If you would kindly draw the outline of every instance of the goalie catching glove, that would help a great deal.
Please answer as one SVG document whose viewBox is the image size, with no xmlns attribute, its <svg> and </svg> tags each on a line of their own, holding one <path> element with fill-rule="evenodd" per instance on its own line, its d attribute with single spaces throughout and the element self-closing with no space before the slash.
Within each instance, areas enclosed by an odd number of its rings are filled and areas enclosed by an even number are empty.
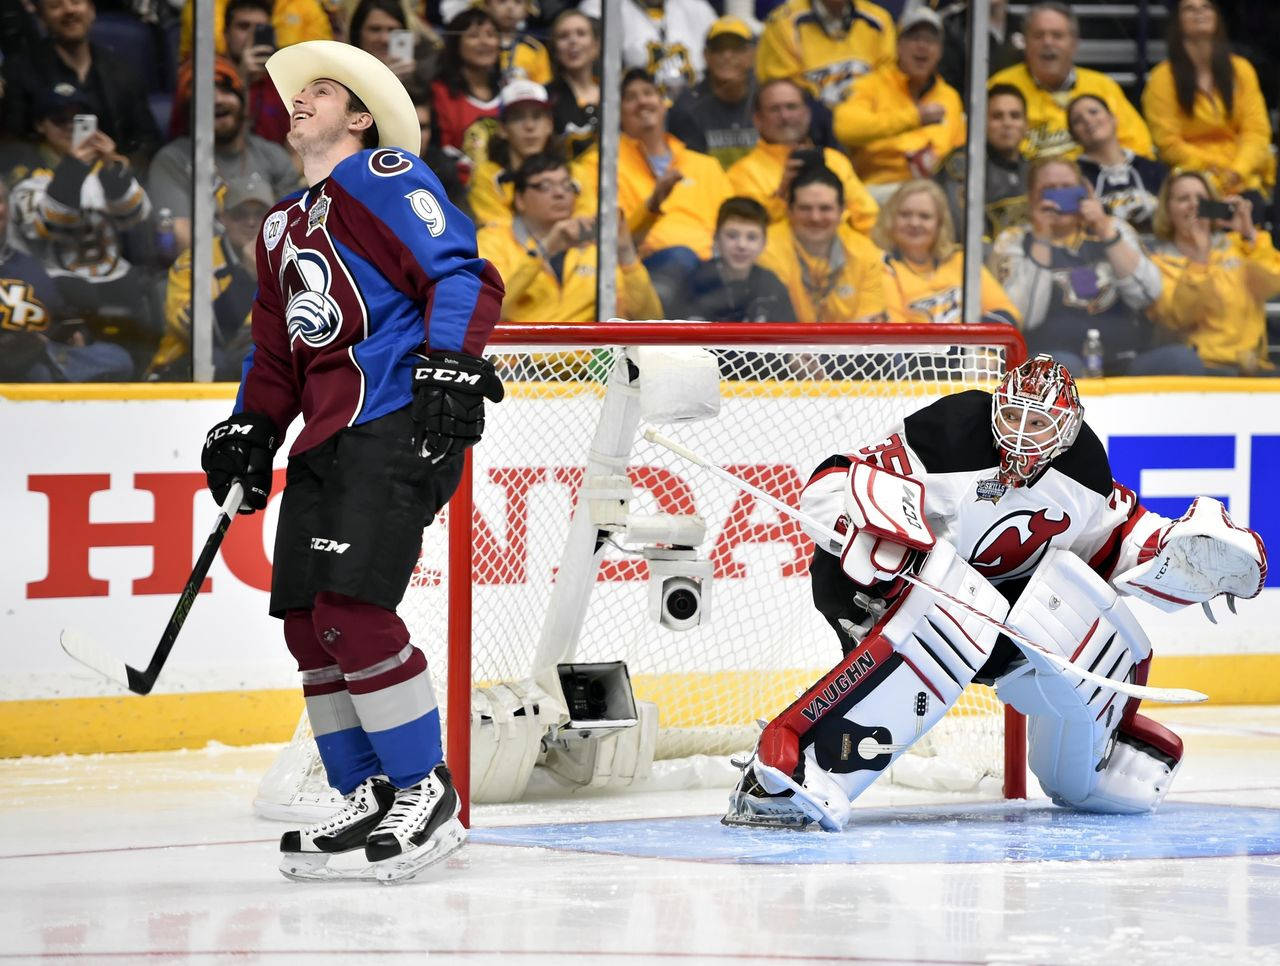
<svg viewBox="0 0 1280 966">
<path fill-rule="evenodd" d="M 1138 553 L 1138 565 L 1115 577 L 1115 585 L 1125 593 L 1143 600 L 1166 612 L 1171 612 L 1191 604 L 1204 604 L 1220 595 L 1227 594 L 1229 607 L 1234 611 L 1233 597 L 1253 598 L 1261 592 L 1266 579 L 1266 550 L 1260 537 L 1255 531 L 1235 525 L 1223 505 L 1212 497 L 1197 497 L 1184 515 L 1152 534 Z"/>
<path fill-rule="evenodd" d="M 279 444 L 278 431 L 270 419 L 259 414 L 240 413 L 215 425 L 206 436 L 201 461 L 210 491 L 220 505 L 224 502 L 233 483 L 238 480 L 244 489 L 238 513 L 251 513 L 265 508 L 271 489 L 273 456 Z"/>
<path fill-rule="evenodd" d="M 846 526 L 846 543 L 840 555 L 841 570 L 856 583 L 867 588 L 885 581 L 896 581 L 884 596 L 888 600 L 901 591 L 903 584 L 897 577 L 918 563 L 920 557 L 935 548 L 935 538 L 924 517 L 924 486 L 918 481 L 878 467 L 861 460 L 854 460 L 849 468 L 843 493 L 844 516 L 840 522 Z"/>
<path fill-rule="evenodd" d="M 414 366 L 412 416 L 416 428 L 415 447 L 422 456 L 436 462 L 460 454 L 480 440 L 484 427 L 484 399 L 499 403 L 506 394 L 491 362 L 483 358 L 452 352 L 435 351 L 428 354 L 424 363 Z"/>
</svg>

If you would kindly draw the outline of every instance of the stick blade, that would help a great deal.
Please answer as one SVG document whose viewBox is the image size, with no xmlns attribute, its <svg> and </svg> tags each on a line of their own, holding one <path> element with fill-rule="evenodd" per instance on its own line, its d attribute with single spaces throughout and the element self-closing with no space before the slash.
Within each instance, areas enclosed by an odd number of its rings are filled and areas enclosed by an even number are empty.
<svg viewBox="0 0 1280 966">
<path fill-rule="evenodd" d="M 125 662 L 104 649 L 95 641 L 82 632 L 75 629 L 62 629 L 59 640 L 62 648 L 69 656 L 123 687 L 132 690 L 129 669 Z"/>
</svg>

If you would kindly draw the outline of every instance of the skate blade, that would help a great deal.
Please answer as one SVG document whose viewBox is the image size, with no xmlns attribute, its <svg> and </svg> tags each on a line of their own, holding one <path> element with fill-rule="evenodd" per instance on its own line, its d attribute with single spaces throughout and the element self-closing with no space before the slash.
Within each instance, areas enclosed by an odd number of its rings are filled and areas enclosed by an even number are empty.
<svg viewBox="0 0 1280 966">
<path fill-rule="evenodd" d="M 375 876 L 374 866 L 364 861 L 359 849 L 352 852 L 335 854 L 323 853 L 288 853 L 283 855 L 278 869 L 288 879 L 299 882 L 323 882 L 372 880 Z M 359 859 L 359 865 L 352 861 L 353 857 Z M 334 864 L 334 859 L 341 860 Z"/>
<path fill-rule="evenodd" d="M 785 829 L 801 830 L 812 824 L 812 820 L 806 816 L 787 816 L 764 814 L 745 814 L 729 811 L 720 820 L 720 824 L 731 827 Z"/>
<path fill-rule="evenodd" d="M 373 863 L 371 867 L 378 882 L 385 885 L 395 885 L 410 882 L 430 867 L 437 864 L 462 847 L 467 840 L 467 829 L 455 818 L 439 828 L 429 841 L 410 852 Z"/>
</svg>

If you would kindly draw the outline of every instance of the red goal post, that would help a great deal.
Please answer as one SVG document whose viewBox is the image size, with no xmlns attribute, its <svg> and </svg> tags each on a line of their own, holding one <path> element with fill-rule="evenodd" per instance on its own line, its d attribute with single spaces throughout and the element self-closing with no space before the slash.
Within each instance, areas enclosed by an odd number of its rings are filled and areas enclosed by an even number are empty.
<svg viewBox="0 0 1280 966">
<path fill-rule="evenodd" d="M 725 401 L 722 413 L 704 423 L 682 423 L 670 433 L 691 446 L 685 428 L 704 426 L 705 444 L 729 453 L 754 448 L 759 439 L 794 447 L 794 457 L 778 457 L 766 446 L 762 465 L 775 469 L 792 460 L 783 480 L 752 482 L 793 496 L 811 468 L 832 451 L 873 437 L 886 423 L 949 391 L 992 387 L 1002 372 L 1027 358 L 1019 331 L 1004 325 L 840 324 L 741 324 L 665 321 L 562 325 L 500 325 L 486 348 L 508 387 L 508 400 L 488 409 L 485 439 L 467 458 L 462 479 L 438 527 L 448 553 L 446 574 L 434 571 L 414 582 L 425 588 L 446 583 L 438 617 L 406 596 L 409 624 L 419 642 L 447 635 L 447 681 L 442 710 L 448 758 L 468 822 L 472 688 L 505 672 L 474 665 L 480 650 L 502 647 L 532 661 L 530 635 L 516 633 L 548 616 L 511 589 L 568 572 L 566 561 L 536 566 L 521 558 L 518 580 L 503 571 L 532 541 L 532 531 L 566 532 L 592 439 L 591 423 L 606 396 L 608 375 L 630 347 L 696 347 L 712 352 L 719 362 Z M 734 513 L 722 518 L 713 558 L 733 526 L 742 542 L 719 554 L 707 629 L 664 635 L 661 646 L 676 656 L 646 675 L 644 649 L 626 657 L 633 673 L 665 695 L 673 680 L 703 687 L 673 712 L 676 719 L 698 713 L 700 705 L 723 704 L 726 687 L 770 676 L 774 667 L 739 667 L 733 662 L 755 656 L 781 632 L 732 597 L 740 590 L 751 604 L 784 583 L 796 594 L 801 539 L 785 520 L 759 521 L 759 508 L 734 505 Z M 630 601 L 642 595 L 643 564 L 624 559 L 592 566 L 586 592 L 607 595 L 599 635 L 608 643 L 631 637 L 656 639 L 643 610 Z M 1003 795 L 1025 798 L 1025 721 L 1011 709 L 995 710 L 966 712 L 985 721 L 999 713 Z M 686 502 L 697 500 L 706 481 L 695 467 L 657 468 L 649 455 L 627 459 L 627 471 L 645 495 L 670 500 L 653 481 L 673 480 Z M 752 715 L 775 713 L 786 703 L 778 684 L 767 698 L 753 698 Z M 839 657 L 828 627 L 820 645 L 831 653 L 824 664 L 807 658 L 804 673 L 821 672 Z M 765 605 L 787 626 L 803 614 L 794 600 Z M 487 510 L 477 503 L 496 482 L 507 489 Z M 774 553 L 767 562 L 738 563 L 733 554 Z M 555 491 L 560 504 L 534 503 L 534 489 Z M 734 575 L 761 575 L 755 586 L 742 592 Z M 506 512 L 505 544 L 490 517 Z M 517 549 L 512 519 L 528 530 Z M 688 728 L 699 735 L 714 730 L 696 722 Z M 805 645 L 819 633 L 804 630 Z M 790 692 L 802 678 L 788 677 Z M 501 464 L 507 450 L 520 454 Z"/>
</svg>

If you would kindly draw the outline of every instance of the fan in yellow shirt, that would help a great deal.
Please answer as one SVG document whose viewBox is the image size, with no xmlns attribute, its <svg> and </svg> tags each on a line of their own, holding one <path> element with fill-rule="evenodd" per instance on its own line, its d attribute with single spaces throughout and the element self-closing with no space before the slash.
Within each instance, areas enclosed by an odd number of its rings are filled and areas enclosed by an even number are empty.
<svg viewBox="0 0 1280 966">
<path fill-rule="evenodd" d="M 935 323 L 957 323 L 970 321 L 1018 323 L 1018 312 L 997 280 L 984 266 L 981 271 L 980 313 L 970 311 L 968 320 L 962 316 L 964 254 L 956 243 L 949 207 L 943 190 L 933 181 L 919 179 L 905 183 L 887 200 L 870 238 L 886 252 L 884 260 L 886 309 L 890 322 Z"/>
<path fill-rule="evenodd" d="M 846 98 L 860 76 L 894 60 L 895 29 L 890 15 L 880 6 L 867 0 L 788 0 L 770 13 L 761 37 L 757 57 L 757 76 L 762 83 L 777 78 L 789 78 L 798 82 L 812 95 L 831 108 Z"/>
<path fill-rule="evenodd" d="M 1043 5 L 1034 10 L 1024 25 L 1026 40 L 1025 62 L 998 72 L 989 79 L 988 86 L 1010 84 L 1022 91 L 1027 103 L 1028 134 L 1024 154 L 1030 159 L 1054 156 L 1076 157 L 1081 151 L 1070 133 L 1066 115 L 1066 107 L 1079 95 L 1091 94 L 1102 100 L 1116 118 L 1118 139 L 1123 146 L 1145 157 L 1154 157 L 1154 146 L 1146 124 L 1115 81 L 1100 72 L 1073 66 L 1079 38 L 1078 21 L 1064 4 L 1064 12 Z"/>
<path fill-rule="evenodd" d="M 1209 172 L 1220 192 L 1269 192 L 1275 181 L 1276 163 L 1271 151 L 1272 128 L 1255 70 L 1246 59 L 1231 54 L 1219 11 L 1211 0 L 1181 0 L 1170 23 L 1169 59 L 1153 68 L 1142 96 L 1142 107 L 1161 159 L 1172 167 Z M 1201 77 L 1210 79 L 1212 90 L 1201 87 Z"/>
<path fill-rule="evenodd" d="M 577 323 L 597 321 L 595 219 L 572 215 L 577 190 L 564 159 L 548 155 L 534 155 L 515 172 L 513 181 L 516 218 L 509 224 L 489 226 L 478 233 L 479 254 L 497 267 L 506 285 L 501 320 L 513 322 Z M 618 315 L 625 318 L 660 318 L 664 312 L 644 267 L 638 259 L 625 225 L 619 225 Z"/>
<path fill-rule="evenodd" d="M 834 111 L 835 134 L 842 144 L 851 149 L 855 170 L 881 203 L 898 185 L 912 178 L 931 177 L 952 151 L 966 144 L 965 116 L 959 93 L 936 73 L 942 51 L 942 23 L 937 13 L 924 6 L 907 11 L 899 27 L 896 62 L 881 67 L 858 82 L 852 96 Z"/>
<path fill-rule="evenodd" d="M 1211 374 L 1234 375 L 1271 375 L 1277 371 L 1267 359 L 1266 300 L 1280 293 L 1280 256 L 1266 233 L 1255 231 L 1248 203 L 1238 195 L 1228 198 L 1234 214 L 1225 231 L 1216 231 L 1208 218 L 1199 217 L 1199 202 L 1215 197 L 1206 176 L 1199 172 L 1183 172 L 1172 176 L 1162 184 L 1153 225 L 1158 243 L 1150 255 L 1164 281 L 1160 295 L 1147 311 L 1158 325 L 1192 345 Z"/>
<path fill-rule="evenodd" d="M 549 83 L 552 77 L 550 59 L 545 45 L 521 29 L 530 14 L 528 0 L 485 0 L 484 8 L 494 20 L 499 32 L 500 47 L 499 68 L 507 81 L 524 78 L 542 85 Z"/>
<path fill-rule="evenodd" d="M 823 163 L 841 180 L 844 192 L 846 219 L 851 226 L 865 234 L 874 224 L 878 206 L 855 172 L 848 158 L 835 149 L 809 147 L 811 112 L 800 86 L 790 79 L 774 79 L 763 84 L 755 91 L 753 121 L 760 136 L 754 148 L 728 169 L 728 177 L 737 195 L 751 198 L 763 205 L 772 223 L 786 218 L 788 190 L 791 182 L 803 166 Z"/>
<path fill-rule="evenodd" d="M 786 286 L 799 322 L 849 322 L 882 321 L 885 317 L 882 259 L 883 253 L 863 235 L 850 228 L 843 218 L 844 202 L 840 179 L 827 168 L 815 166 L 802 169 L 790 186 L 787 220 L 770 226 L 766 247 L 758 263 L 773 272 Z"/>
</svg>

